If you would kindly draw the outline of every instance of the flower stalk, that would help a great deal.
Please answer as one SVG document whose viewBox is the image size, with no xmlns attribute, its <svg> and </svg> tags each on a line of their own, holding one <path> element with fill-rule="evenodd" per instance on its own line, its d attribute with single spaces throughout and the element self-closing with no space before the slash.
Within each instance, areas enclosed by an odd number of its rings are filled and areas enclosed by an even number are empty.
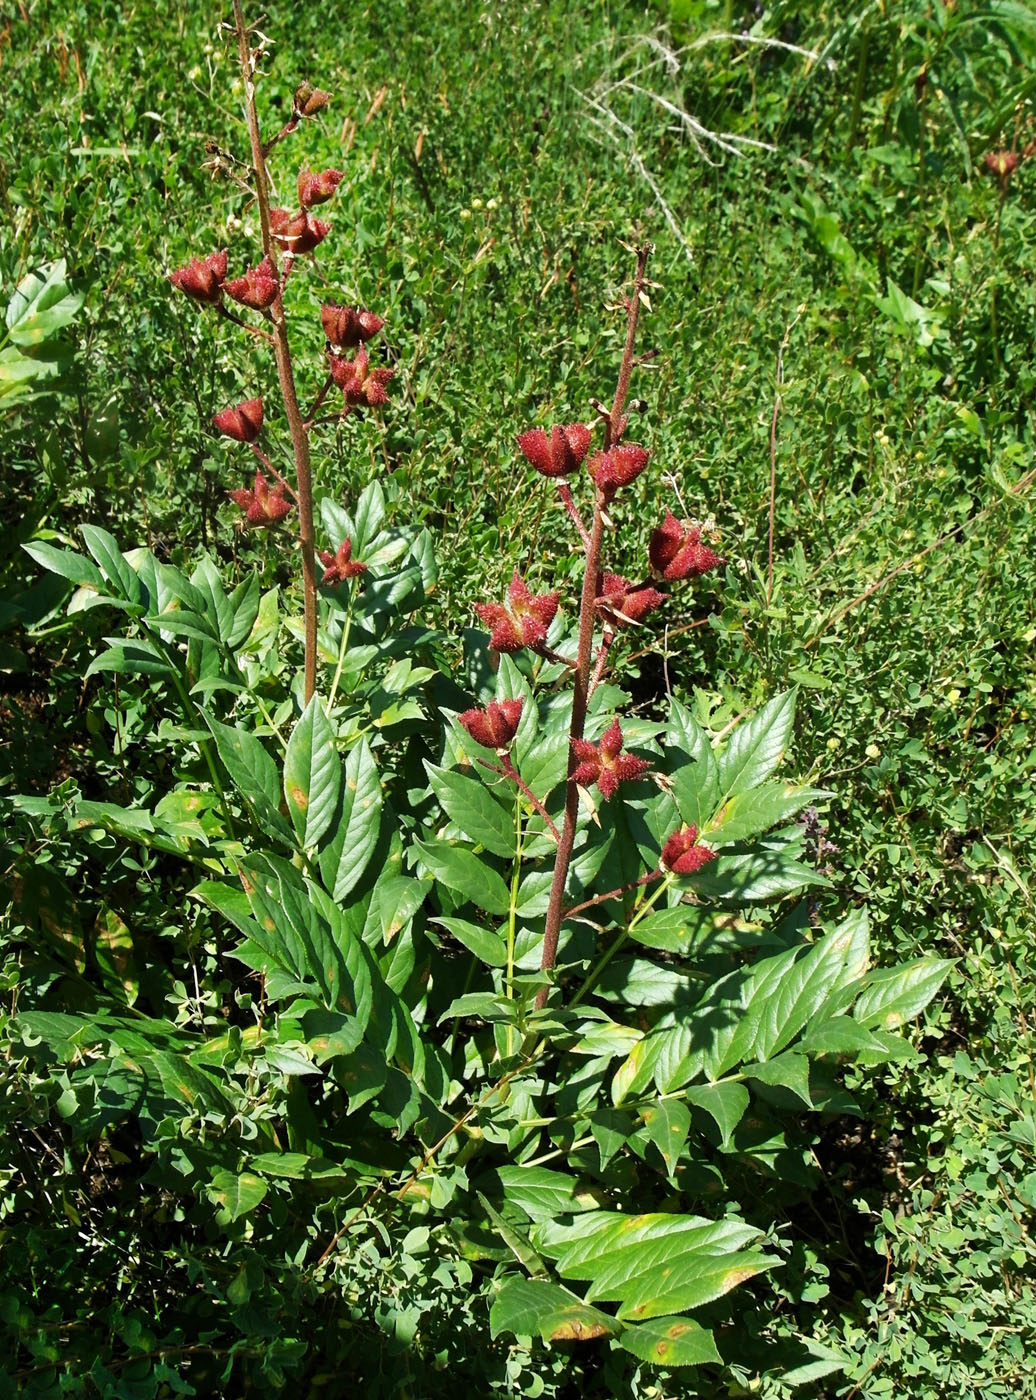
<svg viewBox="0 0 1036 1400">
<path fill-rule="evenodd" d="M 593 515 L 585 545 L 584 570 L 580 606 L 577 660 L 574 672 L 570 741 L 583 741 L 590 687 L 601 553 L 605 524 L 605 508 L 610 498 L 608 485 L 596 480 Z M 564 895 L 577 826 L 579 795 L 575 774 L 579 764 L 574 745 L 570 743 L 564 815 L 557 848 L 545 924 L 540 970 L 547 972 L 555 966 L 564 907 Z M 605 425 L 604 454 L 618 445 L 626 424 L 625 410 L 634 362 L 634 350 L 639 314 L 645 283 L 647 262 L 651 249 L 646 243 L 637 248 L 637 265 L 632 295 L 628 300 L 626 337 L 615 394 Z M 543 1008 L 547 999 L 546 987 L 537 995 L 536 1008 Z"/>
<path fill-rule="evenodd" d="M 299 406 L 283 300 L 283 279 L 278 277 L 277 292 L 269 308 L 273 347 L 281 395 L 288 423 L 294 459 L 299 520 L 299 538 L 303 569 L 304 619 L 304 658 L 303 703 L 307 705 L 316 689 L 317 635 L 317 585 L 312 473 L 307 426 Z M 246 114 L 251 149 L 254 189 L 260 222 L 263 255 L 277 275 L 279 246 L 272 236 L 267 150 L 262 141 L 256 104 L 252 52 L 241 0 L 233 0 L 240 66 L 244 85 Z"/>
</svg>

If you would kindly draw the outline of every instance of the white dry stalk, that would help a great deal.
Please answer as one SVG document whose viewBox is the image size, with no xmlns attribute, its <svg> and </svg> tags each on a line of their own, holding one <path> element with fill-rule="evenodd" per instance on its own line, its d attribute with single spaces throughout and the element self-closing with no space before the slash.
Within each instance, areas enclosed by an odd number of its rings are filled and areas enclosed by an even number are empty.
<svg viewBox="0 0 1036 1400">
<path fill-rule="evenodd" d="M 675 216 L 638 147 L 636 130 L 616 113 L 614 99 L 618 93 L 645 99 L 675 120 L 676 128 L 689 140 L 699 158 L 711 166 L 719 163 L 708 150 L 711 145 L 727 155 L 742 156 L 751 150 L 776 151 L 772 144 L 731 132 L 712 131 L 678 103 L 647 85 L 648 76 L 660 67 L 671 82 L 681 75 L 684 55 L 716 42 L 734 42 L 787 51 L 833 70 L 834 61 L 810 49 L 758 35 L 723 33 L 707 34 L 682 47 L 674 48 L 655 35 L 636 36 L 617 59 L 609 65 L 611 72 L 622 71 L 632 60 L 632 70 L 617 78 L 602 77 L 587 91 L 577 93 L 593 114 L 587 120 L 609 142 L 623 152 L 630 168 L 646 183 L 666 222 L 688 257 L 694 256 Z M 646 62 L 638 59 L 641 51 L 647 51 Z"/>
</svg>

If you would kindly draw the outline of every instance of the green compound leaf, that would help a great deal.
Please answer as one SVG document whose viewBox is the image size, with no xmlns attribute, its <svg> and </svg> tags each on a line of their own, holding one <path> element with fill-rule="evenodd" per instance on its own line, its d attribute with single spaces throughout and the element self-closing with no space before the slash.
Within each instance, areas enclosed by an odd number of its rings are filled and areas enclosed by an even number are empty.
<svg viewBox="0 0 1036 1400">
<path fill-rule="evenodd" d="M 289 813 L 301 846 L 306 850 L 315 845 L 326 832 L 335 816 L 341 778 L 341 764 L 338 755 L 335 734 L 318 696 L 314 695 L 296 725 L 288 744 L 284 765 L 284 791 Z"/>
<path fill-rule="evenodd" d="M 666 1367 L 722 1363 L 712 1332 L 687 1318 L 669 1316 L 655 1318 L 625 1329 L 618 1338 L 618 1345 L 647 1363 Z"/>
</svg>

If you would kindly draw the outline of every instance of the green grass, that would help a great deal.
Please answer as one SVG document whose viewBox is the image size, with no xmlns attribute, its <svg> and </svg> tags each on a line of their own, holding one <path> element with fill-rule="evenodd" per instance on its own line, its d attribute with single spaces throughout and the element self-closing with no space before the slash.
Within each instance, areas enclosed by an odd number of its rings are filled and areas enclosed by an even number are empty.
<svg viewBox="0 0 1036 1400">
<path fill-rule="evenodd" d="M 866 901 L 885 958 L 936 952 L 959 959 L 951 989 L 922 1035 L 923 1062 L 861 1092 L 879 1126 L 871 1149 L 851 1146 L 847 1119 L 818 1140 L 802 1192 L 762 1204 L 811 1227 L 805 1301 L 790 1288 L 775 1327 L 817 1336 L 852 1358 L 851 1372 L 800 1392 L 918 1400 L 951 1393 L 988 1400 L 1031 1393 L 1034 1375 L 1020 1340 L 1036 1321 L 1032 1072 L 1036 925 L 1026 853 L 1034 837 L 1036 533 L 1032 517 L 1034 161 L 1022 164 L 1002 199 L 981 155 L 1012 139 L 1036 44 L 1031 15 L 1003 3 L 981 24 L 965 2 L 942 28 L 921 4 L 895 22 L 871 8 L 866 67 L 850 20 L 826 4 L 781 5 L 763 32 L 830 51 L 836 72 L 787 52 L 711 45 L 639 78 L 716 130 L 753 136 L 775 148 L 707 164 L 643 94 L 610 96 L 659 195 L 593 123 L 585 95 L 634 71 L 633 42 L 663 17 L 638 5 L 383 3 L 372 7 L 269 4 L 263 28 L 276 40 L 262 99 L 281 115 L 303 77 L 334 91 L 331 111 L 276 157 L 285 192 L 299 163 L 346 169 L 319 274 L 295 285 L 303 399 L 320 382 L 320 299 L 358 299 L 388 316 L 387 345 L 399 372 L 377 433 L 328 429 L 315 465 L 320 484 L 349 500 L 374 476 L 390 481 L 396 516 L 432 527 L 444 569 L 432 621 L 456 635 L 517 565 L 544 588 L 569 569 L 562 514 L 529 489 L 513 439 L 526 426 L 588 417 L 590 398 L 607 395 L 621 347 L 625 244 L 638 227 L 657 243 L 646 338 L 658 354 L 636 383 L 656 472 L 643 480 L 639 539 L 626 539 L 625 569 L 674 496 L 658 472 L 673 474 L 690 514 L 715 516 L 728 566 L 669 617 L 668 670 L 675 689 L 715 692 L 736 715 L 794 680 L 802 686 L 794 762 L 801 775 L 835 793 L 825 813 L 835 904 Z M 104 764 L 108 745 L 79 695 L 91 640 L 51 615 L 21 543 L 96 521 L 177 561 L 203 544 L 244 576 L 262 554 L 236 535 L 226 495 L 248 472 L 208 426 L 212 412 L 270 382 L 262 354 L 171 293 L 165 275 L 192 255 L 228 246 L 233 269 L 251 260 L 250 213 L 236 187 L 204 171 L 205 143 L 242 150 L 233 72 L 209 6 L 28 3 L 0 20 L 5 102 L 0 124 L 0 268 L 6 298 L 24 270 L 63 256 L 85 301 L 65 391 L 1 419 L 5 674 L 0 791 L 42 790 L 74 773 L 86 792 L 135 781 L 131 765 Z M 128 1324 L 113 1311 L 57 1384 L 45 1338 L 79 1325 L 80 1271 L 113 1268 L 104 1252 L 83 1263 L 68 1235 L 77 1213 L 110 1230 L 125 1186 L 109 1163 L 107 1195 L 90 1198 L 80 1144 L 27 1224 L 8 1214 L 4 1325 L 20 1333 L 25 1394 L 129 1394 L 85 1373 Z M 151 1299 L 152 1347 L 224 1346 L 238 1324 L 224 1311 L 212 1325 L 182 1303 L 201 1270 L 229 1284 L 200 1215 L 185 1222 L 167 1295 Z M 319 1373 L 270 1300 L 279 1264 L 236 1262 L 261 1300 L 275 1369 Z M 771 1297 L 759 1293 L 752 1315 L 762 1338 L 741 1379 L 788 1394 L 769 1355 Z M 163 1258 L 165 1222 L 139 1216 L 110 1249 Z M 19 997 L 19 949 L 36 917 L 22 902 L 10 910 L 4 987 Z M 776 396 L 773 575 L 767 573 L 772 428 Z M 687 38 L 722 19 L 722 6 L 690 6 Z M 461 1366 L 466 1315 L 437 1344 Z M 645 663 L 642 700 L 649 709 L 664 681 Z M 10 1080 L 4 1112 L 21 1122 L 18 1079 Z M 127 1317 L 143 1306 L 141 1284 L 127 1282 Z M 7 1201 L 27 1209 L 14 1162 Z M 687 1371 L 674 1394 L 709 1394 Z M 931 76 L 920 104 L 913 81 L 924 63 Z"/>
</svg>

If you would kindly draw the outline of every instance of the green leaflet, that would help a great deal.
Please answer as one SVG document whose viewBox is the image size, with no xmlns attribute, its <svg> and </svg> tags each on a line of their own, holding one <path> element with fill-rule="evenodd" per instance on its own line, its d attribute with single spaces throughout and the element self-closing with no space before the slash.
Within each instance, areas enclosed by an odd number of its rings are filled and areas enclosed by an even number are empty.
<svg viewBox="0 0 1036 1400">
<path fill-rule="evenodd" d="M 235 611 L 223 588 L 219 573 L 210 557 L 204 553 L 191 578 L 191 583 L 204 601 L 205 614 L 212 625 L 219 641 L 224 645 L 235 627 Z M 259 582 L 255 579 L 256 595 Z"/>
<path fill-rule="evenodd" d="M 687 1102 L 700 1108 L 710 1115 L 719 1129 L 722 1148 L 727 1147 L 734 1132 L 748 1108 L 751 1100 L 748 1091 L 741 1082 L 721 1081 L 716 1083 L 692 1087 L 686 1090 L 685 1095 Z"/>
<path fill-rule="evenodd" d="M 903 966 L 876 970 L 869 975 L 856 1001 L 853 1012 L 854 1018 L 864 1026 L 896 1031 L 904 1022 L 915 1018 L 930 1002 L 955 964 L 953 960 L 928 957 L 919 959 Z"/>
<path fill-rule="evenodd" d="M 789 691 L 772 699 L 757 713 L 737 726 L 719 758 L 719 787 L 724 800 L 757 787 L 773 772 L 780 762 L 792 732 L 796 691 Z"/>
<path fill-rule="evenodd" d="M 513 1275 L 503 1279 L 490 1310 L 490 1331 L 493 1338 L 508 1332 L 518 1336 L 539 1336 L 546 1343 L 557 1341 L 582 1341 L 616 1333 L 622 1328 L 613 1316 L 587 1305 L 562 1286 L 539 1279 L 531 1279 Z"/>
<path fill-rule="evenodd" d="M 676 1166 L 686 1143 L 691 1124 L 691 1115 L 685 1104 L 677 1098 L 658 1100 L 640 1111 L 650 1140 L 654 1143 L 662 1157 L 668 1175 L 673 1179 Z"/>
<path fill-rule="evenodd" d="M 666 736 L 665 758 L 681 820 L 702 829 L 712 814 L 720 795 L 720 782 L 718 762 L 707 735 L 690 713 L 679 701 L 674 700 L 671 707 L 669 727 Z"/>
<path fill-rule="evenodd" d="M 688 1318 L 667 1316 L 655 1318 L 624 1329 L 617 1339 L 619 1346 L 649 1364 L 667 1367 L 722 1363 L 712 1332 Z"/>
<path fill-rule="evenodd" d="M 70 550 L 61 550 L 43 542 L 35 541 L 23 545 L 24 550 L 41 566 L 79 587 L 90 587 L 101 590 L 104 580 L 99 570 L 93 562 L 85 556 Z"/>
<path fill-rule="evenodd" d="M 225 1170 L 219 1170 L 212 1176 L 208 1188 L 209 1199 L 218 1206 L 217 1220 L 225 1224 L 253 1211 L 265 1197 L 269 1188 L 268 1183 L 254 1173 L 246 1172 L 238 1174 Z"/>
<path fill-rule="evenodd" d="M 95 560 L 105 580 L 115 591 L 115 596 L 135 606 L 142 601 L 143 590 L 139 578 L 122 553 L 117 542 L 110 533 L 96 526 L 85 524 L 82 528 L 82 535 L 89 551 Z"/>
<path fill-rule="evenodd" d="M 785 822 L 809 804 L 828 795 L 823 789 L 797 788 L 792 785 L 774 781 L 766 781 L 760 785 L 734 795 L 726 800 L 705 826 L 703 835 L 710 844 L 725 844 L 743 841 L 762 834 L 780 823 Z"/>
<path fill-rule="evenodd" d="M 263 744 L 255 735 L 243 728 L 224 724 L 202 709 L 202 715 L 214 738 L 218 755 L 238 792 L 251 808 L 260 827 L 272 835 L 291 840 L 290 829 L 280 810 L 280 782 L 276 765 Z"/>
<path fill-rule="evenodd" d="M 85 301 L 84 293 L 71 292 L 68 285 L 66 260 L 62 258 L 40 267 L 37 272 L 30 272 L 18 282 L 5 311 L 5 324 L 11 343 L 30 351 L 44 347 L 54 334 L 71 323 Z"/>
<path fill-rule="evenodd" d="M 463 919 L 446 917 L 439 917 L 435 922 L 443 926 L 460 942 L 481 960 L 491 966 L 505 966 L 507 961 L 507 944 L 499 932 Z"/>
<path fill-rule="evenodd" d="M 319 697 L 314 694 L 292 733 L 284 760 L 284 791 L 289 813 L 301 846 L 305 849 L 313 847 L 325 833 L 334 818 L 338 801 L 341 771 L 335 732 L 328 720 Z"/>
<path fill-rule="evenodd" d="M 542 1167 L 504 1166 L 479 1178 L 478 1185 L 485 1193 L 504 1200 L 507 1206 L 517 1209 L 534 1222 L 554 1219 L 559 1215 L 596 1209 L 597 1198 L 582 1188 L 575 1178 L 565 1173 Z"/>
<path fill-rule="evenodd" d="M 426 761 L 425 765 L 431 786 L 451 822 L 470 840 L 497 855 L 510 860 L 515 851 L 514 786 L 501 784 L 491 791 L 480 777 L 438 767 Z M 506 799 L 501 801 L 498 791 Z"/>
<path fill-rule="evenodd" d="M 601 1210 L 567 1225 L 545 1224 L 533 1232 L 533 1242 L 542 1254 L 554 1258 L 560 1277 L 588 1282 L 587 1301 L 603 1300 L 619 1303 L 618 1317 L 625 1321 L 640 1321 L 697 1307 L 726 1293 L 750 1277 L 779 1263 L 777 1259 L 743 1247 L 761 1237 L 761 1232 L 737 1220 L 713 1222 L 697 1217 L 655 1213 L 635 1217 Z"/>
<path fill-rule="evenodd" d="M 510 891 L 501 876 L 468 848 L 442 839 L 434 838 L 426 841 L 414 840 L 410 847 L 434 877 L 469 900 L 478 907 L 492 914 L 505 915 L 510 908 Z"/>
<path fill-rule="evenodd" d="M 378 843 L 382 810 L 382 793 L 378 770 L 366 738 L 361 736 L 346 755 L 337 810 L 333 815 L 334 832 L 321 854 L 319 861 L 322 880 L 336 901 L 343 901 L 359 882 Z"/>
</svg>

